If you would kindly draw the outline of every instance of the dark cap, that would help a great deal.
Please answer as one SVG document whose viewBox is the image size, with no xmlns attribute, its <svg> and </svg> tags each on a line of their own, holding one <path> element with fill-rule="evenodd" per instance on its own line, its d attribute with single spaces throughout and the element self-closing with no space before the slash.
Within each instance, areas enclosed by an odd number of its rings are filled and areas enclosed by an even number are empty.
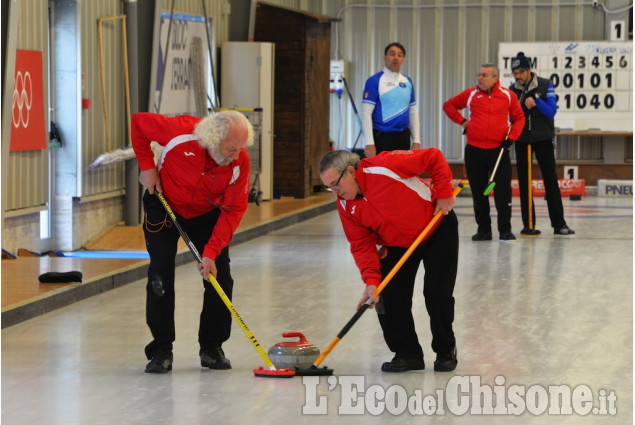
<svg viewBox="0 0 635 425">
<path fill-rule="evenodd" d="M 525 56 L 523 52 L 518 52 L 517 56 L 513 58 L 512 59 L 511 64 L 511 68 L 512 70 L 521 69 L 531 69 L 531 65 L 529 59 Z"/>
</svg>

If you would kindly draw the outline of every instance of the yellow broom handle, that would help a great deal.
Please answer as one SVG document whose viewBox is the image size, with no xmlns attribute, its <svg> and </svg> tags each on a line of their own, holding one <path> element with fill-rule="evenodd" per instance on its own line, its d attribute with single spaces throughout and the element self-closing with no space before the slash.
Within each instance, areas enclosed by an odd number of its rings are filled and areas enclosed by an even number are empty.
<svg viewBox="0 0 635 425">
<path fill-rule="evenodd" d="M 208 279 L 224 303 L 230 311 L 232 315 L 252 344 L 267 366 L 271 370 L 275 370 L 275 367 L 253 334 L 246 325 L 236 310 L 220 285 L 213 275 L 209 272 Z"/>
<path fill-rule="evenodd" d="M 529 142 L 527 145 L 528 167 L 528 207 L 529 227 L 532 231 L 534 227 L 533 223 L 532 204 L 533 199 L 532 170 L 532 156 L 531 145 Z"/>
</svg>

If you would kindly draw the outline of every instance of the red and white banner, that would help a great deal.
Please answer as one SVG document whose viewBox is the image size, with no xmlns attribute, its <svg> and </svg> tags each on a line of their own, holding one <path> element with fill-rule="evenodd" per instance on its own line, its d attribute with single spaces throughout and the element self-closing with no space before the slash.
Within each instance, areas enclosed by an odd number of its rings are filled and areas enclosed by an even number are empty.
<svg viewBox="0 0 635 425">
<path fill-rule="evenodd" d="M 568 197 L 572 194 L 586 196 L 585 183 L 585 179 L 559 179 L 558 183 L 562 197 Z M 543 180 L 532 180 L 533 193 L 533 197 L 541 197 L 545 195 L 545 190 Z M 512 196 L 520 196 L 519 185 L 518 180 L 513 179 L 511 184 L 512 186 Z"/>
<path fill-rule="evenodd" d="M 43 72 L 42 53 L 38 51 L 24 50 L 16 50 L 15 80 L 13 92 L 12 115 L 12 124 L 10 142 L 10 151 L 38 150 L 47 148 L 47 142 L 45 122 L 44 107 Z"/>
<path fill-rule="evenodd" d="M 562 197 L 568 197 L 571 195 L 577 195 L 586 196 L 585 181 L 584 179 L 559 179 L 558 183 Z M 541 197 L 546 194 L 544 186 L 543 180 L 532 180 L 533 192 L 533 197 Z M 511 182 L 512 192 L 512 196 L 520 197 L 519 184 L 517 179 L 512 179 Z M 453 179 L 452 181 L 453 187 L 460 182 L 466 187 L 469 187 L 469 180 L 463 179 Z M 427 177 L 424 181 L 430 184 L 431 180 Z M 493 196 L 495 190 L 495 186 L 494 189 L 489 196 Z"/>
</svg>

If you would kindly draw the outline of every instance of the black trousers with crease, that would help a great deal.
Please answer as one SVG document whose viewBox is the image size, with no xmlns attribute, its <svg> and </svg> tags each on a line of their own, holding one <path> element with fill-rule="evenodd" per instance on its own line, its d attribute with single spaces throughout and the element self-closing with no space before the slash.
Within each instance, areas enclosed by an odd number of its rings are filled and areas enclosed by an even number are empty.
<svg viewBox="0 0 635 425">
<path fill-rule="evenodd" d="M 556 165 L 553 141 L 551 140 L 531 142 L 532 156 L 535 155 L 541 171 L 551 225 L 555 230 L 566 226 L 560 189 L 558 185 L 558 180 L 556 172 Z M 528 156 L 527 143 L 521 142 L 516 142 L 515 147 L 521 205 L 521 209 L 522 219 L 524 227 L 529 227 L 529 205 Z M 532 206 L 532 228 L 535 228 L 536 219 L 535 210 L 535 197 Z M 532 180 L 536 177 L 532 176 Z"/>
<path fill-rule="evenodd" d="M 150 360 L 159 351 L 172 350 L 175 339 L 175 258 L 180 234 L 171 221 L 157 197 L 145 192 L 143 199 L 145 221 L 143 226 L 147 250 L 150 255 L 150 264 L 148 270 L 148 283 L 146 287 L 146 321 L 152 335 L 153 339 L 145 348 L 146 357 Z M 200 316 L 198 339 L 201 348 L 209 348 L 222 345 L 230 336 L 231 324 L 231 314 L 211 284 L 203 279 L 204 287 L 202 309 Z M 218 208 L 209 213 L 190 219 L 185 219 L 177 215 L 178 222 L 201 254 L 212 233 L 220 212 Z M 228 298 L 232 299 L 233 281 L 230 271 L 229 250 L 226 246 L 215 260 L 217 271 L 217 280 Z M 161 277 L 165 294 L 160 297 L 155 294 L 150 283 L 155 275 Z M 185 286 L 191 282 L 179 282 Z"/>
<path fill-rule="evenodd" d="M 411 255 L 380 294 L 380 301 L 375 307 L 385 340 L 389 348 L 396 356 L 407 359 L 423 358 L 423 350 L 418 340 L 412 310 L 415 280 L 421 261 L 424 267 L 423 291 L 426 307 L 429 317 L 432 336 L 431 346 L 435 353 L 445 353 L 453 349 L 456 344 L 453 328 L 455 301 L 453 295 L 457 272 L 458 256 L 458 220 L 453 211 L 442 219 L 438 227 Z M 386 276 L 408 249 L 400 247 L 387 247 L 387 256 L 381 260 L 382 278 Z"/>
<path fill-rule="evenodd" d="M 501 148 L 489 149 L 481 149 L 468 144 L 465 148 L 465 167 L 471 190 L 475 217 L 478 228 L 478 233 L 492 233 L 489 197 L 482 194 L 488 186 L 488 181 L 493 171 Z M 499 233 L 511 233 L 512 196 L 511 185 L 511 163 L 508 150 L 505 148 L 494 178 L 495 186 L 493 191 L 495 204 L 498 215 L 497 220 L 497 226 Z"/>
<path fill-rule="evenodd" d="M 377 154 L 384 151 L 405 150 L 411 150 L 411 134 L 408 128 L 399 132 L 384 132 L 377 130 L 373 130 L 373 135 Z"/>
</svg>

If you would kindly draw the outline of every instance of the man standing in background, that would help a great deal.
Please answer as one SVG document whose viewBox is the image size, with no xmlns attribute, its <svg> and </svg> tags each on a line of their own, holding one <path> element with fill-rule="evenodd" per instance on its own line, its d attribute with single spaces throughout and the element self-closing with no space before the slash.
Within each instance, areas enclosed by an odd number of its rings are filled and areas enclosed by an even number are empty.
<svg viewBox="0 0 635 425">
<path fill-rule="evenodd" d="M 483 194 L 488 185 L 490 173 L 492 173 L 502 148 L 503 153 L 494 178 L 495 185 L 494 198 L 498 215 L 497 222 L 500 241 L 516 240 L 511 229 L 511 204 L 512 200 L 511 181 L 511 163 L 509 155 L 509 148 L 521 133 L 525 120 L 524 115 L 517 98 L 509 89 L 501 87 L 499 79 L 499 68 L 492 64 L 482 64 L 479 72 L 477 86 L 469 88 L 444 103 L 443 110 L 451 120 L 466 129 L 467 142 L 465 148 L 465 166 L 471 189 L 475 216 L 478 227 L 477 233 L 472 236 L 472 241 L 483 241 L 492 240 L 492 234 L 489 198 Z M 467 107 L 468 117 L 465 117 L 458 111 Z"/>
<path fill-rule="evenodd" d="M 554 136 L 554 117 L 557 111 L 556 94 L 553 86 L 550 80 L 539 77 L 531 71 L 531 65 L 529 59 L 521 51 L 512 59 L 511 67 L 516 81 L 509 88 L 517 95 L 525 116 L 525 125 L 522 133 L 515 143 L 515 147 L 520 194 L 523 228 L 520 233 L 527 236 L 538 236 L 541 232 L 535 229 L 535 208 L 532 202 L 531 223 L 529 221 L 529 193 L 528 170 L 529 165 L 528 148 L 530 147 L 535 155 L 542 174 L 545 190 L 549 215 L 555 235 L 574 235 L 574 231 L 568 228 L 564 218 L 563 206 L 556 171 Z"/>
<path fill-rule="evenodd" d="M 383 151 L 420 149 L 419 121 L 414 92 L 414 88 L 411 78 L 400 73 L 406 53 L 404 46 L 397 42 L 393 42 L 386 46 L 384 60 L 386 65 L 384 69 L 371 77 L 366 81 L 361 110 L 361 118 L 365 142 L 365 148 L 364 153 L 366 157 L 371 157 Z"/>
</svg>

